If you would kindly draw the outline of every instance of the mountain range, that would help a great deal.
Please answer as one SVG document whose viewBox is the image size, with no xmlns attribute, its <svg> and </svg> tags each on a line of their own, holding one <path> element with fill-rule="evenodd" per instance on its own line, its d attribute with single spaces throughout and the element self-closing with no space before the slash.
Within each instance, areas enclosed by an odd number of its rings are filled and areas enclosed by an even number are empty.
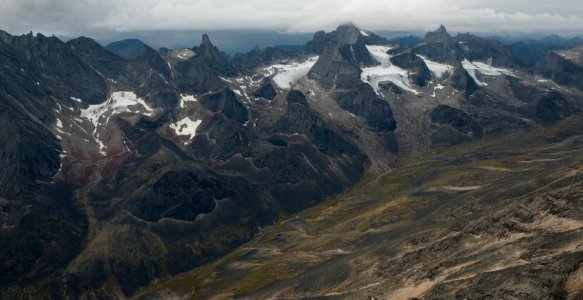
<svg viewBox="0 0 583 300">
<path fill-rule="evenodd" d="M 0 30 L 0 167 L 0 297 L 7 299 L 71 298 L 75 299 L 172 298 L 315 298 L 418 297 L 432 299 L 495 297 L 510 298 L 576 298 L 582 295 L 580 235 L 583 219 L 580 214 L 580 114 L 583 109 L 583 40 L 577 39 L 547 47 L 534 43 L 507 44 L 469 34 L 450 35 L 443 26 L 419 39 L 409 38 L 390 40 L 347 23 L 330 32 L 319 31 L 302 48 L 270 47 L 228 57 L 204 35 L 200 44 L 189 48 L 156 50 L 136 39 L 104 46 L 85 36 L 64 42 L 41 34 L 14 36 Z M 509 247 L 492 248 L 498 242 Z"/>
</svg>

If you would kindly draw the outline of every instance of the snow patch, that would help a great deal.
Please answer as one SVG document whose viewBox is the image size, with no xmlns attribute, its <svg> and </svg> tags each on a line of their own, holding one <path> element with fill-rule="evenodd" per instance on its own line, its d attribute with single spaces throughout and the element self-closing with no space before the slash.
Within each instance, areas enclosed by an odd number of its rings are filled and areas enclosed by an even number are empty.
<svg viewBox="0 0 583 300">
<path fill-rule="evenodd" d="M 368 37 L 369 35 L 369 34 L 362 30 L 360 30 L 360 33 L 364 36 Z"/>
<path fill-rule="evenodd" d="M 69 98 L 75 101 L 82 103 L 83 101 L 79 98 L 73 97 L 71 97 Z"/>
<path fill-rule="evenodd" d="M 441 78 L 444 74 L 449 73 L 451 74 L 453 72 L 454 68 L 453 66 L 445 64 L 443 64 L 430 60 L 423 56 L 419 55 L 416 55 L 421 58 L 429 69 L 437 78 Z"/>
<path fill-rule="evenodd" d="M 101 140 L 97 137 L 96 136 L 95 140 L 97 143 L 99 147 L 99 153 L 104 156 L 107 156 L 107 153 L 104 151 L 107 149 L 106 147 Z"/>
<path fill-rule="evenodd" d="M 81 109 L 81 117 L 90 121 L 95 127 L 94 134 L 101 123 L 105 117 L 105 124 L 107 124 L 110 118 L 115 115 L 124 112 L 141 113 L 148 116 L 152 115 L 153 110 L 145 103 L 143 99 L 137 97 L 135 93 L 126 91 L 114 92 L 104 103 L 94 105 L 90 105 L 87 109 Z"/>
<path fill-rule="evenodd" d="M 171 52 L 171 56 L 176 59 L 183 60 L 187 60 L 197 55 L 195 54 L 197 53 L 189 49 L 185 48 L 183 49 L 178 49 Z"/>
<path fill-rule="evenodd" d="M 379 62 L 379 66 L 370 67 L 362 69 L 361 80 L 371 85 L 377 94 L 379 94 L 379 82 L 389 81 L 393 83 L 403 90 L 406 90 L 415 94 L 419 94 L 419 92 L 412 88 L 408 78 L 408 71 L 393 65 L 390 61 L 391 56 L 386 52 L 393 47 L 381 45 L 367 45 L 366 47 L 373 58 Z"/>
<path fill-rule="evenodd" d="M 294 62 L 290 63 L 278 64 L 270 66 L 265 69 L 270 76 L 274 74 L 273 80 L 279 88 L 286 89 L 286 90 L 291 89 L 294 84 L 301 78 L 306 76 L 310 70 L 317 61 L 319 57 L 317 56 L 313 56 L 302 62 Z"/>
<path fill-rule="evenodd" d="M 483 86 L 487 86 L 487 83 L 479 81 L 475 73 L 478 72 L 483 75 L 490 76 L 494 76 L 507 75 L 511 76 L 516 77 L 514 74 L 506 69 L 493 67 L 485 63 L 479 62 L 471 62 L 466 59 L 463 60 L 462 63 L 463 68 L 465 69 L 475 82 L 477 84 Z"/>
<path fill-rule="evenodd" d="M 171 128 L 175 131 L 176 135 L 185 136 L 189 136 L 189 140 L 184 143 L 186 145 L 193 139 L 196 133 L 196 130 L 198 127 L 202 122 L 202 120 L 199 120 L 193 121 L 188 117 L 186 117 L 181 120 L 175 123 L 170 124 L 170 128 Z"/>
<path fill-rule="evenodd" d="M 184 108 L 186 104 L 184 103 L 189 102 L 197 102 L 197 98 L 193 95 L 181 94 L 180 103 L 180 107 L 183 108 Z"/>
<path fill-rule="evenodd" d="M 57 128 L 58 128 L 62 129 L 63 127 L 61 120 L 58 118 L 57 117 L 56 124 Z"/>
<path fill-rule="evenodd" d="M 99 153 L 106 156 L 106 147 L 100 139 L 100 137 L 97 131 L 100 126 L 105 127 L 109 121 L 111 117 L 117 114 L 125 112 L 140 113 L 148 116 L 152 115 L 153 111 L 144 101 L 143 99 L 137 97 L 135 93 L 127 91 L 119 91 L 113 93 L 104 103 L 93 105 L 89 105 L 88 109 L 82 109 L 80 115 L 83 118 L 89 121 L 93 124 L 94 128 L 92 135 L 99 147 Z"/>
<path fill-rule="evenodd" d="M 222 80 L 226 82 L 231 83 L 233 82 L 229 79 L 221 76 L 217 76 Z"/>
</svg>

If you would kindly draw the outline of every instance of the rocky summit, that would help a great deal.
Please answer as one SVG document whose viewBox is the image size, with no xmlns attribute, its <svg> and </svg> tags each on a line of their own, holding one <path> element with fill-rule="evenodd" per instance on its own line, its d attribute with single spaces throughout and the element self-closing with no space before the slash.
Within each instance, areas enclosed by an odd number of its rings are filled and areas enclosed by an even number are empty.
<svg viewBox="0 0 583 300">
<path fill-rule="evenodd" d="M 583 298 L 583 216 L 580 211 L 583 198 L 583 116 L 583 50 L 581 40 L 507 44 L 467 33 L 452 35 L 443 26 L 419 39 L 412 37 L 390 40 L 349 23 L 329 32 L 320 31 L 302 48 L 269 47 L 227 57 L 205 33 L 200 44 L 189 48 L 156 50 L 138 40 L 124 40 L 105 47 L 85 36 L 66 41 L 40 34 L 15 36 L 0 30 L 0 299 L 558 299 Z"/>
</svg>

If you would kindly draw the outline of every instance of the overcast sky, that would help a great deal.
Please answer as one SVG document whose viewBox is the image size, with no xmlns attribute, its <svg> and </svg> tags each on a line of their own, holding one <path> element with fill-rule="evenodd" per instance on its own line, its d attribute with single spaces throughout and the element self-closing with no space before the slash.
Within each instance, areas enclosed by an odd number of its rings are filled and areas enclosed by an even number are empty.
<svg viewBox="0 0 583 300">
<path fill-rule="evenodd" d="M 362 28 L 374 30 L 403 31 L 423 31 L 434 29 L 440 24 L 444 24 L 451 32 L 498 33 L 557 33 L 566 35 L 583 33 L 583 1 L 579 0 L 379 0 L 188 0 L 0 0 L 0 29 L 13 33 L 22 33 L 30 31 L 64 35 L 77 35 L 101 31 L 181 30 L 263 29 L 290 32 L 313 32 L 320 29 L 329 30 L 341 23 L 351 21 Z"/>
</svg>

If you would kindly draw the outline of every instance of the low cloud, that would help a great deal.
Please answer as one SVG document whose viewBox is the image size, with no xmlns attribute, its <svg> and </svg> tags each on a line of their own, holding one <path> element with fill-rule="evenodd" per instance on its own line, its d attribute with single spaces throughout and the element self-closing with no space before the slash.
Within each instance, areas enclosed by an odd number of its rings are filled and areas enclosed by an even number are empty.
<svg viewBox="0 0 583 300">
<path fill-rule="evenodd" d="M 322 29 L 329 30 L 341 23 L 351 21 L 364 28 L 375 30 L 402 31 L 424 31 L 433 29 L 443 23 L 452 31 L 484 33 L 540 33 L 583 34 L 583 4 L 580 0 L 548 1 L 532 0 L 528 1 L 496 0 L 485 1 L 459 0 L 420 0 L 398 1 L 347 0 L 343 1 L 321 0 L 296 0 L 292 1 L 258 0 L 237 1 L 229 0 L 79 0 L 1 0 L 0 5 L 0 28 L 11 32 L 20 33 L 32 30 L 47 33 L 78 35 L 83 33 L 101 31 L 186 30 L 260 29 L 290 32 L 311 32 Z"/>
</svg>

